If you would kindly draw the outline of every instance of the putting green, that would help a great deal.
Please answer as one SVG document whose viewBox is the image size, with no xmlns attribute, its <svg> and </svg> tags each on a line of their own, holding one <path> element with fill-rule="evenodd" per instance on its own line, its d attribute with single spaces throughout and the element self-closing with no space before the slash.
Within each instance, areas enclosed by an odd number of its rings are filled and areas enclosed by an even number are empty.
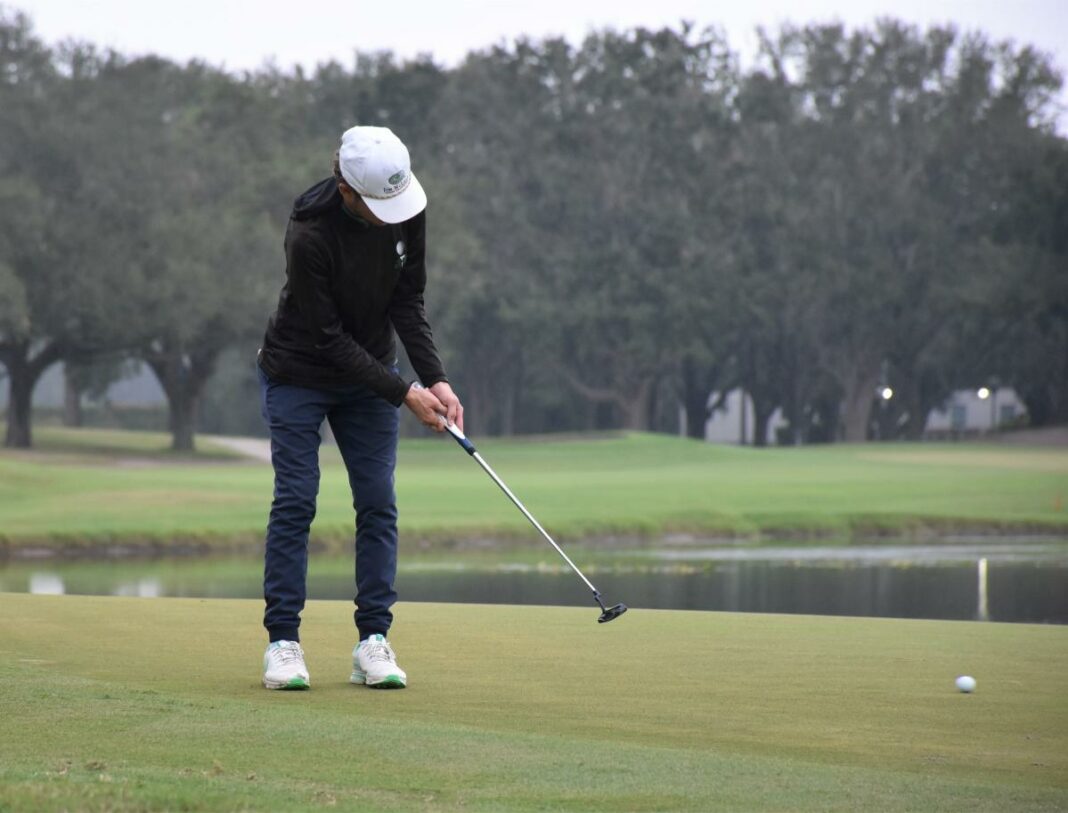
<svg viewBox="0 0 1068 813">
<path fill-rule="evenodd" d="M 658 810 L 764 809 L 1063 810 L 1068 804 L 1068 629 L 1062 627 L 634 610 L 611 624 L 598 626 L 596 609 L 424 604 L 399 604 L 392 641 L 412 682 L 405 691 L 380 692 L 348 684 L 352 607 L 344 602 L 312 602 L 305 613 L 304 642 L 314 687 L 308 692 L 268 692 L 258 685 L 264 637 L 258 601 L 58 597 L 0 594 L 0 681 L 0 810 L 315 809 L 396 810 Z M 960 695 L 952 684 L 961 672 L 978 678 L 976 694 Z"/>
</svg>

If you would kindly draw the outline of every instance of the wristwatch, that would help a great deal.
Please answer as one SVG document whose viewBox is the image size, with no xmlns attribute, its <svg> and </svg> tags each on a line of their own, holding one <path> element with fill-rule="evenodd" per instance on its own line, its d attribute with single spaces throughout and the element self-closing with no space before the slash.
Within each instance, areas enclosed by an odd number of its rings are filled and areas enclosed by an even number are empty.
<svg viewBox="0 0 1068 813">
<path fill-rule="evenodd" d="M 410 386 L 408 390 L 421 390 L 425 389 L 421 382 L 417 381 L 413 381 Z"/>
</svg>

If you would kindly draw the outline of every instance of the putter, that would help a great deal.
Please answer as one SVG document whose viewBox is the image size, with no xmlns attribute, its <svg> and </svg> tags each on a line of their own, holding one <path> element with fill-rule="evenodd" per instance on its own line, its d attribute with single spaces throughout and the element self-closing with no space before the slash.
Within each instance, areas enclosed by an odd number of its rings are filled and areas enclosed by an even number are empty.
<svg viewBox="0 0 1068 813">
<path fill-rule="evenodd" d="M 613 620 L 627 611 L 627 605 L 620 603 L 610 607 L 606 607 L 599 592 L 561 548 L 550 536 L 479 454 L 475 447 L 459 428 L 449 423 L 442 417 L 446 429 L 463 449 L 474 459 L 537 530 L 552 546 L 582 580 L 592 592 L 594 599 L 602 611 L 598 623 L 606 623 Z"/>
</svg>

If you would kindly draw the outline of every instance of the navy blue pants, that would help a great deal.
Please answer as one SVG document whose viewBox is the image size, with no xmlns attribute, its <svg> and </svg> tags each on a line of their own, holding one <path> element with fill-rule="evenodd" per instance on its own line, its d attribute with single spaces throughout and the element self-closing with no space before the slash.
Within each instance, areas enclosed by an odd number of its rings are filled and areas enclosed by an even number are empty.
<svg viewBox="0 0 1068 813">
<path fill-rule="evenodd" d="M 309 530 L 315 515 L 320 473 L 319 464 L 320 426 L 328 419 L 347 469 L 356 513 L 356 586 L 354 618 L 361 640 L 375 633 L 387 634 L 392 622 L 391 607 L 396 600 L 394 585 L 397 561 L 397 515 L 394 481 L 400 410 L 362 385 L 330 391 L 276 383 L 259 368 L 262 413 L 270 429 L 272 462 L 275 473 L 274 494 L 266 537 L 264 583 L 265 613 L 264 624 L 272 640 L 299 640 L 300 615 L 305 604 Z"/>
</svg>

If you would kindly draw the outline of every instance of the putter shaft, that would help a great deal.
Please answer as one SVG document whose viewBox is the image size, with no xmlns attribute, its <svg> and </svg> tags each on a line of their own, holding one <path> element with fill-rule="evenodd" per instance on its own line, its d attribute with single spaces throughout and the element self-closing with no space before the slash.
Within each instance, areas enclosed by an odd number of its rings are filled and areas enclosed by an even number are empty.
<svg viewBox="0 0 1068 813">
<path fill-rule="evenodd" d="M 476 450 L 471 455 L 491 478 L 528 520 L 551 545 L 590 589 L 601 604 L 599 594 L 594 585 L 590 582 L 562 549 L 551 537 L 485 461 Z"/>
<path fill-rule="evenodd" d="M 535 528 L 552 546 L 589 588 L 593 593 L 595 599 L 602 609 L 605 609 L 599 593 L 594 586 L 526 508 L 501 479 L 485 461 L 477 451 L 474 446 L 456 426 L 448 423 L 442 418 L 447 430 L 456 440 L 476 461 Z"/>
</svg>

